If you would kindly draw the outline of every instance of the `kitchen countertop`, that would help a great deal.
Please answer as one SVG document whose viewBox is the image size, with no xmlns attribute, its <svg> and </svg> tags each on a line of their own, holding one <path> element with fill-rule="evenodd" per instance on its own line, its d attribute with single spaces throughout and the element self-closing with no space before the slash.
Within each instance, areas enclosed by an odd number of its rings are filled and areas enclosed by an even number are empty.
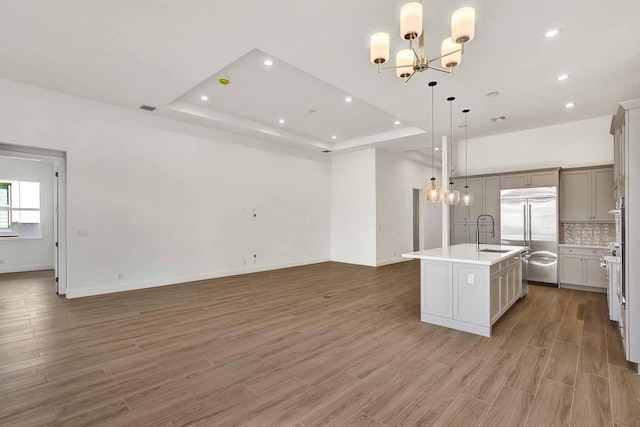
<svg viewBox="0 0 640 427">
<path fill-rule="evenodd" d="M 566 244 L 562 243 L 558 245 L 561 247 L 581 248 L 590 249 L 598 249 L 607 250 L 610 248 L 606 245 L 585 244 Z"/>
<path fill-rule="evenodd" d="M 482 244 L 479 248 L 485 249 L 508 250 L 504 253 L 477 252 L 475 243 L 469 243 L 451 246 L 425 250 L 410 253 L 402 254 L 402 257 L 409 258 L 445 261 L 485 265 L 492 265 L 511 257 L 528 249 L 527 247 L 515 246 Z"/>
</svg>

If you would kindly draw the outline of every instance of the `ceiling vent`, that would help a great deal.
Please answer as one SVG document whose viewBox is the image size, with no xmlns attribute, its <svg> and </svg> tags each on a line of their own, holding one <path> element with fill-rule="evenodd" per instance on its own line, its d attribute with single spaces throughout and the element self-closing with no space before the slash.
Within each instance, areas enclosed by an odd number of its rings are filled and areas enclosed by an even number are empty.
<svg viewBox="0 0 640 427">
<path fill-rule="evenodd" d="M 490 119 L 494 122 L 498 122 L 501 121 L 506 120 L 506 116 L 502 115 L 504 116 L 493 117 Z"/>
<path fill-rule="evenodd" d="M 141 105 L 139 108 L 143 110 L 149 111 L 153 112 L 152 111 L 156 110 L 156 107 L 145 105 Z"/>
</svg>

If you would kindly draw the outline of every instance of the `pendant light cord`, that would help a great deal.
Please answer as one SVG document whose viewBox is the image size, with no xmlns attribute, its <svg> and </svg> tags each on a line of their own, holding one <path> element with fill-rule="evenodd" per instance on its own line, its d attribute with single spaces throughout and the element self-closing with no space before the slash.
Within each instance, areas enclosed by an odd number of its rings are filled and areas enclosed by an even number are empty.
<svg viewBox="0 0 640 427">
<path fill-rule="evenodd" d="M 467 112 L 465 112 L 465 188 L 468 194 L 468 134 L 467 129 L 468 131 L 467 120 Z"/>
<path fill-rule="evenodd" d="M 436 85 L 431 85 L 431 120 L 432 146 L 432 181 L 435 180 L 435 145 L 434 122 L 434 86 Z"/>
<path fill-rule="evenodd" d="M 450 102 L 450 144 L 451 148 L 450 152 L 451 152 L 449 163 L 449 187 L 451 188 L 453 184 L 452 178 L 453 172 L 453 166 L 454 162 L 453 153 L 454 152 L 453 145 L 453 118 L 452 120 L 453 114 L 453 101 L 456 99 L 453 97 L 447 98 Z"/>
</svg>

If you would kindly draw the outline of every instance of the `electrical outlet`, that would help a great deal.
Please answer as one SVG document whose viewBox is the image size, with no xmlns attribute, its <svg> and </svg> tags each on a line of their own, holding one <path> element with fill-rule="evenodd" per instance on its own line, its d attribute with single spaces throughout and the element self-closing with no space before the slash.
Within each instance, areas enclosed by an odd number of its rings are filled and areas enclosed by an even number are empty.
<svg viewBox="0 0 640 427">
<path fill-rule="evenodd" d="M 244 260 L 243 261 L 243 265 L 246 265 L 247 263 L 246 259 Z"/>
<path fill-rule="evenodd" d="M 256 264 L 257 260 L 257 254 L 254 254 L 253 257 L 253 264 Z"/>
<path fill-rule="evenodd" d="M 117 274 L 117 280 L 122 280 L 123 276 L 124 275 L 120 272 L 118 273 Z"/>
<path fill-rule="evenodd" d="M 467 280 L 468 284 L 474 284 L 475 278 L 474 274 L 468 274 L 467 276 Z"/>
<path fill-rule="evenodd" d="M 77 230 L 77 236 L 80 237 L 88 237 L 88 230 Z"/>
</svg>

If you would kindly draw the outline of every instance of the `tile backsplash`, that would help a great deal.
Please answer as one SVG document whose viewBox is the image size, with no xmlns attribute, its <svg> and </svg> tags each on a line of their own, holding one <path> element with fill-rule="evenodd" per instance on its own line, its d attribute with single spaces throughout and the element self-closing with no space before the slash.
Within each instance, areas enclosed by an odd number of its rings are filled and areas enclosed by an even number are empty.
<svg viewBox="0 0 640 427">
<path fill-rule="evenodd" d="M 560 244 L 591 245 L 606 246 L 608 242 L 615 242 L 615 223 L 560 223 Z"/>
</svg>

